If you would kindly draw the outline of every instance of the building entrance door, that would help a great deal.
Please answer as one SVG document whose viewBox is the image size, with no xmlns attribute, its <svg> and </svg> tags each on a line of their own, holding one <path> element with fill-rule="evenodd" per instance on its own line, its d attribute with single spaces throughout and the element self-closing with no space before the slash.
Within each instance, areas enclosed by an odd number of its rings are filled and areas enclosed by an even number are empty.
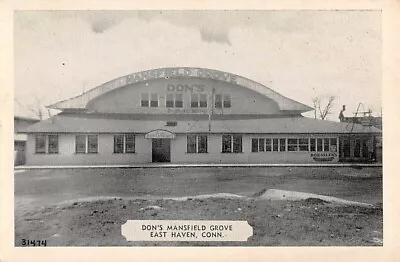
<svg viewBox="0 0 400 262">
<path fill-rule="evenodd" d="M 152 141 L 152 162 L 170 162 L 170 155 L 171 151 L 170 149 L 171 139 L 165 138 L 153 138 Z"/>
</svg>

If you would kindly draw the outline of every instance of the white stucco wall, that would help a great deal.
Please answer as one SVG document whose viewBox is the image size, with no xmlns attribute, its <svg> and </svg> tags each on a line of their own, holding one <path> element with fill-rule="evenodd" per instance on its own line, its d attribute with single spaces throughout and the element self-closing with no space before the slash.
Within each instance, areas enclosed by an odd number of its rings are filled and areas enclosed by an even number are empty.
<svg viewBox="0 0 400 262">
<path fill-rule="evenodd" d="M 92 154 L 79 154 L 75 153 L 75 134 L 59 134 L 59 154 L 35 154 L 35 136 L 29 133 L 27 142 L 26 159 L 26 165 L 95 165 L 118 164 L 127 164 L 152 163 L 152 140 L 144 138 L 144 134 L 136 134 L 135 139 L 135 148 L 136 153 L 122 154 L 113 153 L 114 139 L 114 134 L 98 134 L 98 153 Z M 187 153 L 187 143 L 185 134 L 177 134 L 175 139 L 171 140 L 171 163 L 317 163 L 311 156 L 312 152 L 263 152 L 255 153 L 251 152 L 251 138 L 278 138 L 287 137 L 280 135 L 258 134 L 244 134 L 242 139 L 243 153 L 221 153 L 222 147 L 221 142 L 222 134 L 208 134 L 208 153 Z M 310 137 L 306 135 L 299 135 L 297 136 L 286 136 L 295 138 Z M 338 162 L 338 154 L 336 151 L 333 162 Z M 333 137 L 332 135 L 327 137 Z"/>
</svg>

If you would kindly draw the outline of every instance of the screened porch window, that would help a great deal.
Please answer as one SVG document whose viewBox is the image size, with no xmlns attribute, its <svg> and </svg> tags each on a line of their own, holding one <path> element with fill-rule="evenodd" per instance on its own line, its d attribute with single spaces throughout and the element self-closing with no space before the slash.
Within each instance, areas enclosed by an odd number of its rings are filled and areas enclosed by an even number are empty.
<svg viewBox="0 0 400 262">
<path fill-rule="evenodd" d="M 299 141 L 299 151 L 309 151 L 309 139 L 307 138 L 300 138 Z"/>
<path fill-rule="evenodd" d="M 288 141 L 288 151 L 298 151 L 298 139 L 289 138 Z"/>
</svg>

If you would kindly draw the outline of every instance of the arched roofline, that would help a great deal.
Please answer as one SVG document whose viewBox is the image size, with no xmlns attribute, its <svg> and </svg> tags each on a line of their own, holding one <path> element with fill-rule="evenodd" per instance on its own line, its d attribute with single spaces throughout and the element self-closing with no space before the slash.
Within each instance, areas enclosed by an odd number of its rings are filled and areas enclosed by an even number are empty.
<svg viewBox="0 0 400 262">
<path fill-rule="evenodd" d="M 85 109 L 89 101 L 108 92 L 128 85 L 151 80 L 162 79 L 167 79 L 177 77 L 191 77 L 209 79 L 233 84 L 252 90 L 277 102 L 279 106 L 280 110 L 289 111 L 297 111 L 300 113 L 312 110 L 314 109 L 284 96 L 261 84 L 244 77 L 226 72 L 212 69 L 189 67 L 168 67 L 148 70 L 130 74 L 117 78 L 102 84 L 75 97 L 49 105 L 48 108 L 64 110 L 69 109 Z"/>
</svg>

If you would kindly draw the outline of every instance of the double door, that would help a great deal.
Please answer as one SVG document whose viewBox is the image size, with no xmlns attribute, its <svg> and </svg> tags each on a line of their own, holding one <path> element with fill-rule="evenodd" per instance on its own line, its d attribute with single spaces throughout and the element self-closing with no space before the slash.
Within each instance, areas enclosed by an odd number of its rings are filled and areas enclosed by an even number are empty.
<svg viewBox="0 0 400 262">
<path fill-rule="evenodd" d="M 165 138 L 153 138 L 152 141 L 152 162 L 170 162 L 171 160 L 171 139 Z"/>
</svg>

